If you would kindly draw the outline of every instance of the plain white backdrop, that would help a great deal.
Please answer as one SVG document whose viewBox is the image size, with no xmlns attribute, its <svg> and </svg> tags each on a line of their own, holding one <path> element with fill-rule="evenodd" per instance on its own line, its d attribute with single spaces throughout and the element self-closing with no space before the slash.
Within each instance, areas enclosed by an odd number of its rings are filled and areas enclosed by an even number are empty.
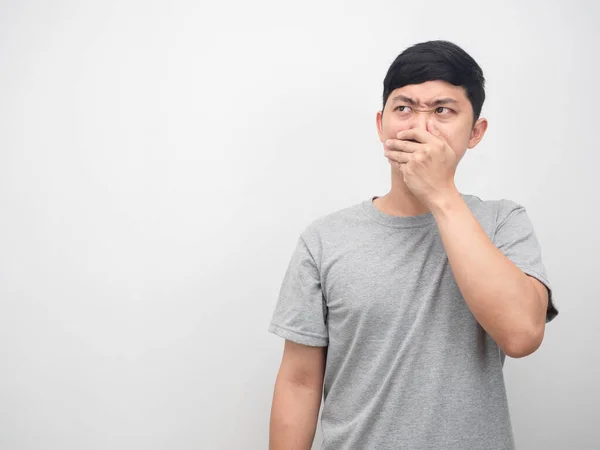
<svg viewBox="0 0 600 450">
<path fill-rule="evenodd" d="M 460 45 L 479 62 L 487 79 L 487 99 L 482 112 L 491 124 L 483 142 L 463 158 L 456 177 L 459 190 L 486 199 L 508 198 L 525 205 L 534 224 L 561 315 L 548 326 L 543 346 L 529 358 L 506 361 L 505 371 L 515 436 L 519 450 L 588 450 L 600 448 L 599 256 L 600 248 L 598 110 L 598 56 L 600 8 L 597 1 L 422 2 L 304 1 L 157 2 L 136 0 L 51 2 L 0 1 L 0 448 L 8 450 L 211 450 L 266 449 L 273 387 L 284 341 L 266 331 L 298 235 L 313 219 L 388 191 L 391 171 L 376 135 L 375 112 L 381 107 L 382 81 L 391 62 L 407 46 L 430 39 L 447 39 Z"/>
</svg>

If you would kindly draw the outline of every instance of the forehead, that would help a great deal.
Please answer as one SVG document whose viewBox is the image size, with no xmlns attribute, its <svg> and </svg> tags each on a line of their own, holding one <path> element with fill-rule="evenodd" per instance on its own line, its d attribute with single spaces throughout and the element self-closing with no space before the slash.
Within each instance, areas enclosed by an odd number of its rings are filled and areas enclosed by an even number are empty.
<svg viewBox="0 0 600 450">
<path fill-rule="evenodd" d="M 421 104 L 429 102 L 439 98 L 451 98 L 462 104 L 469 104 L 465 89 L 461 86 L 456 86 L 444 81 L 437 80 L 417 84 L 407 85 L 393 90 L 387 99 L 393 100 L 396 95 L 402 95 L 411 98 Z"/>
</svg>

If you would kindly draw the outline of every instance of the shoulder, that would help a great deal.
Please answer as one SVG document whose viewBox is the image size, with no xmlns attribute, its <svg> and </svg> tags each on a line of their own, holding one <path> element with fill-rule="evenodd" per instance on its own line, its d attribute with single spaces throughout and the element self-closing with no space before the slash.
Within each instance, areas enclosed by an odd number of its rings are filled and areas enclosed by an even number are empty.
<svg viewBox="0 0 600 450">
<path fill-rule="evenodd" d="M 483 199 L 478 196 L 470 194 L 462 194 L 463 198 L 473 213 L 479 219 L 484 219 L 492 222 L 496 225 L 499 225 L 514 215 L 526 212 L 525 206 L 513 200 L 505 198 L 497 199 Z"/>
<path fill-rule="evenodd" d="M 325 245 L 330 244 L 335 241 L 342 239 L 358 227 L 356 226 L 365 220 L 363 201 L 362 201 L 320 216 L 307 224 L 301 233 L 300 237 L 310 250 L 317 251 Z"/>
</svg>

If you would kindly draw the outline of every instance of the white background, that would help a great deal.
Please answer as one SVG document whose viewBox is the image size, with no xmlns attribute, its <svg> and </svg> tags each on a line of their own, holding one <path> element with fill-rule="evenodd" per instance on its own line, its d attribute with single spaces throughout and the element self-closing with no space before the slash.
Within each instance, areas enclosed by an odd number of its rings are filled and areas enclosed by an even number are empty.
<svg viewBox="0 0 600 450">
<path fill-rule="evenodd" d="M 457 174 L 459 190 L 485 199 L 508 198 L 525 205 L 535 227 L 561 316 L 548 325 L 543 346 L 529 358 L 506 361 L 505 374 L 518 449 L 597 449 L 600 395 L 599 266 L 600 244 L 598 126 L 598 57 L 600 6 L 594 1 L 465 2 L 317 1 L 154 2 L 148 1 L 49 2 L 1 1 L 0 6 L 0 448 L 8 450 L 167 449 L 266 449 L 273 387 L 284 341 L 266 331 L 299 232 L 320 216 L 388 192 L 391 171 L 376 135 L 375 114 L 381 106 L 382 82 L 389 65 L 403 49 L 418 42 L 442 38 L 459 44 L 479 62 L 487 79 L 487 99 L 482 112 L 491 124 L 483 142 L 464 157 Z"/>
</svg>

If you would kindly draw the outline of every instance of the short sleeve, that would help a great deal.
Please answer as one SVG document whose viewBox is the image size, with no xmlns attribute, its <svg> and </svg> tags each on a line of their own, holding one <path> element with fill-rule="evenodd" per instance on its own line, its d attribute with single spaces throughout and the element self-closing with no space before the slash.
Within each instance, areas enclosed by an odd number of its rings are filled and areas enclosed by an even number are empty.
<svg viewBox="0 0 600 450">
<path fill-rule="evenodd" d="M 324 347 L 328 345 L 327 314 L 326 303 L 322 293 L 319 270 L 311 253 L 308 248 L 304 239 L 300 236 L 283 279 L 279 295 L 268 330 L 281 337 L 304 345 Z"/>
<path fill-rule="evenodd" d="M 525 273 L 539 280 L 548 289 L 549 299 L 546 315 L 546 324 L 554 319 L 558 314 L 552 291 L 542 259 L 541 249 L 530 219 L 524 207 L 510 200 L 501 200 L 499 204 L 496 229 L 493 241 L 503 254 Z"/>
</svg>

